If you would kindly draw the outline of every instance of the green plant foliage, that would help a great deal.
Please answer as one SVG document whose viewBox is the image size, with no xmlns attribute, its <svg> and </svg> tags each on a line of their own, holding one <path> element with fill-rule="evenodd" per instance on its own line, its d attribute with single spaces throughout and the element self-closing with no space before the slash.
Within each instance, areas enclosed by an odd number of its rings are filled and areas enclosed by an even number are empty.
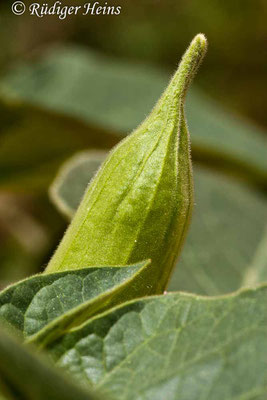
<svg viewBox="0 0 267 400">
<path fill-rule="evenodd" d="M 38 275 L 27 279 L 9 287 L 0 293 L 0 317 L 23 333 L 25 337 L 34 335 L 48 325 L 45 333 L 41 332 L 41 337 L 47 338 L 49 332 L 53 337 L 63 331 L 78 324 L 104 310 L 122 302 L 145 295 L 148 290 L 147 282 L 150 263 L 144 262 L 134 266 L 89 268 L 46 275 Z"/>
<path fill-rule="evenodd" d="M 128 136 L 107 156 L 106 150 L 143 118 L 165 81 L 165 75 L 148 67 L 128 66 L 71 48 L 49 54 L 40 61 L 11 72 L 0 86 L 2 128 L 0 154 L 0 186 L 7 189 L 44 188 L 59 165 L 67 157 L 50 189 L 50 197 L 67 219 L 72 219 L 70 226 L 45 272 L 8 287 L 0 293 L 0 374 L 1 400 L 77 400 L 200 400 L 265 400 L 267 391 L 267 310 L 267 279 L 266 227 L 267 208 L 264 194 L 236 180 L 230 180 L 227 173 L 262 189 L 267 188 L 266 143 L 258 131 L 228 118 L 201 95 L 192 92 L 189 118 L 194 134 L 193 157 L 200 165 L 212 166 L 214 170 L 198 166 L 195 171 L 196 191 L 196 208 L 190 233 L 181 258 L 167 290 L 183 290 L 175 293 L 164 292 L 185 236 L 193 203 L 190 144 L 183 108 L 186 91 L 205 52 L 206 40 L 202 33 L 193 40 L 172 80 L 152 112 L 133 134 Z M 199 293 L 213 295 L 230 292 L 244 286 L 240 291 L 217 297 L 202 297 Z M 40 350 L 48 355 L 51 364 L 39 354 Z M 32 250 L 36 243 L 28 238 Z"/>
<path fill-rule="evenodd" d="M 48 51 L 39 61 L 14 68 L 1 83 L 1 95 L 10 101 L 17 99 L 26 104 L 33 104 L 49 115 L 49 110 L 71 117 L 77 118 L 90 126 L 100 126 L 119 133 L 123 135 L 133 129 L 144 119 L 167 84 L 169 75 L 148 65 L 137 65 L 120 62 L 93 53 L 81 48 L 69 47 L 59 47 Z M 266 154 L 267 144 L 261 130 L 226 113 L 216 104 L 207 97 L 194 89 L 190 91 L 188 100 L 187 111 L 188 120 L 193 143 L 192 150 L 193 158 L 202 163 L 207 164 L 265 188 L 266 190 L 267 173 Z M 58 129 L 56 136 L 64 146 L 66 125 Z M 49 150 L 45 142 L 43 149 L 48 149 L 51 153 L 55 138 L 51 137 Z M 108 137 L 104 136 L 101 140 L 108 149 Z M 5 160 L 0 150 L 0 160 Z M 6 157 L 10 149 L 7 148 L 5 152 Z M 40 144 L 37 154 L 42 148 Z"/>
<path fill-rule="evenodd" d="M 48 348 L 57 364 L 81 381 L 93 385 L 110 398 L 124 400 L 187 399 L 194 400 L 205 399 L 228 400 L 246 398 L 264 400 L 266 395 L 267 319 L 266 307 L 267 297 L 267 287 L 263 286 L 253 290 L 245 290 L 226 297 L 207 298 L 177 293 L 131 302 L 94 319 L 75 331 L 67 334 Z"/>
<path fill-rule="evenodd" d="M 83 195 L 89 183 L 96 173 L 107 156 L 107 152 L 85 151 L 76 154 L 65 162 L 61 167 L 49 190 L 50 197 L 51 199 L 58 209 L 61 212 L 70 220 L 71 220 L 81 201 Z"/>
<path fill-rule="evenodd" d="M 7 114 L 9 118 L 6 117 L 1 125 L 0 170 L 0 185 L 2 189 L 12 189 L 18 191 L 42 191 L 48 187 L 55 172 L 66 158 L 71 155 L 77 150 L 82 150 L 85 148 L 109 148 L 118 142 L 119 137 L 111 132 L 91 125 L 87 125 L 65 115 L 64 116 L 52 111 L 31 106 L 23 105 L 19 102 L 13 100 L 9 103 L 0 103 L 0 118 Z"/>
<path fill-rule="evenodd" d="M 255 191 L 251 191 L 244 185 L 233 182 L 218 174 L 199 167 L 194 169 L 195 193 L 195 209 L 191 227 L 180 259 L 169 286 L 169 290 L 181 290 L 195 293 L 213 295 L 222 294 L 236 290 L 241 286 L 248 283 L 243 282 L 244 277 L 251 269 L 250 265 L 252 261 L 253 269 L 257 269 L 253 261 L 254 253 L 258 253 L 256 264 L 261 263 L 262 277 L 257 279 L 257 283 L 266 281 L 263 271 L 267 271 L 265 251 L 265 243 L 262 237 L 267 215 L 266 198 Z M 71 218 L 79 204 L 89 182 L 99 167 L 104 157 L 104 153 L 98 154 L 89 151 L 77 154 L 62 166 L 50 190 L 52 199 L 59 210 Z M 258 244 L 262 240 L 261 250 L 257 250 Z"/>
<path fill-rule="evenodd" d="M 71 378 L 63 375 L 50 364 L 46 359 L 38 357 L 32 350 L 21 345 L 17 340 L 13 339 L 9 332 L 5 332 L 1 328 L 0 333 L 0 386 L 9 399 L 14 400 L 64 400 L 99 400 L 100 398 L 95 394 L 76 385 Z"/>
<path fill-rule="evenodd" d="M 258 247 L 258 243 L 262 241 L 267 217 L 267 200 L 265 196 L 249 188 L 245 185 L 227 179 L 226 177 L 205 169 L 194 168 L 195 194 L 195 206 L 191 225 L 178 267 L 175 271 L 168 290 L 179 290 L 208 295 L 216 295 L 228 293 L 238 289 L 244 285 L 243 279 L 250 267 Z M 258 283 L 267 282 L 263 275 Z M 264 270 L 267 271 L 267 264 Z"/>
</svg>

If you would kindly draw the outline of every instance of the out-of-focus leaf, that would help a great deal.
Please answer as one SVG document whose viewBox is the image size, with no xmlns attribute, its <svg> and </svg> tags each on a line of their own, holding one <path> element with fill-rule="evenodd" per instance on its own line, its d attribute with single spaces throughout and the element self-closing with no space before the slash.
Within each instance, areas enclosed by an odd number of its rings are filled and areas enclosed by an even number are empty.
<svg viewBox="0 0 267 400">
<path fill-rule="evenodd" d="M 61 167 L 54 181 L 49 190 L 51 199 L 60 211 L 69 219 L 71 219 L 81 200 L 83 194 L 87 186 L 106 157 L 107 152 L 85 151 L 76 154 L 64 163 Z"/>
<path fill-rule="evenodd" d="M 9 397 L 14 400 L 22 399 L 27 400 L 95 400 L 100 398 L 92 392 L 77 386 L 70 377 L 65 377 L 61 372 L 56 369 L 45 359 L 40 357 L 33 353 L 31 349 L 28 349 L 20 344 L 17 340 L 13 339 L 9 332 L 4 332 L 1 328 L 0 333 L 0 382 L 3 390 L 7 389 Z"/>
<path fill-rule="evenodd" d="M 70 372 L 79 380 L 95 387 L 112 399 L 125 400 L 189 400 L 225 400 L 250 399 L 265 400 L 267 372 L 266 366 L 267 350 L 267 315 L 266 311 L 267 287 L 263 286 L 253 290 L 245 290 L 225 297 L 211 298 L 175 293 L 130 302 L 90 321 L 74 331 L 66 334 L 59 340 L 47 348 L 59 366 Z"/>
<path fill-rule="evenodd" d="M 69 116 L 74 116 L 88 123 L 94 123 L 109 129 L 119 130 L 123 134 L 135 128 L 144 118 L 159 97 L 168 82 L 169 76 L 156 69 L 146 66 L 123 63 L 101 56 L 82 48 L 74 47 L 59 47 L 50 50 L 40 59 L 32 63 L 22 65 L 14 68 L 3 80 L 0 88 L 3 95 L 7 98 L 24 100 L 47 109 L 61 112 Z"/>
<path fill-rule="evenodd" d="M 54 274 L 43 274 L 32 277 L 9 287 L 0 293 L 0 318 L 24 333 L 24 337 L 31 336 L 40 331 L 41 338 L 45 337 L 46 342 L 50 336 L 55 337 L 58 333 L 75 326 L 94 315 L 123 302 L 146 295 L 147 288 L 147 276 L 150 263 L 144 262 L 132 266 L 114 267 L 94 267 Z M 44 327 L 46 332 L 41 332 Z M 42 340 L 38 337 L 38 343 Z"/>
<path fill-rule="evenodd" d="M 35 191 L 47 189 L 56 170 L 65 159 L 77 150 L 82 150 L 85 148 L 111 148 L 118 140 L 117 136 L 111 132 L 107 132 L 101 128 L 91 127 L 74 119 L 51 112 L 47 110 L 42 110 L 35 107 L 18 104 L 6 104 L 2 103 L 0 106 L 0 119 L 3 114 L 9 113 L 6 123 L 1 124 L 0 139 L 0 182 L 1 188 L 8 189 L 16 189 L 21 191 L 30 189 Z"/>
<path fill-rule="evenodd" d="M 191 226 L 182 254 L 170 283 L 169 290 L 180 290 L 203 294 L 214 295 L 230 292 L 239 288 L 250 265 L 259 242 L 261 241 L 267 216 L 267 201 L 264 196 L 248 188 L 244 185 L 227 180 L 224 176 L 201 168 L 195 168 L 194 174 L 196 203 Z M 97 155 L 90 152 L 84 152 L 76 155 L 62 167 L 51 188 L 52 198 L 58 208 L 70 217 L 74 214 L 88 183 L 103 160 L 104 154 L 102 153 L 96 162 Z"/>
<path fill-rule="evenodd" d="M 18 67 L 9 73 L 1 85 L 1 94 L 8 99 L 17 98 L 28 103 L 37 105 L 43 109 L 56 111 L 72 117 L 77 117 L 86 123 L 98 125 L 108 129 L 113 129 L 123 134 L 135 128 L 144 118 L 150 110 L 168 82 L 168 75 L 152 67 L 138 64 L 133 65 L 112 60 L 80 48 L 70 47 L 58 47 L 45 54 L 42 59 L 31 64 Z M 230 172 L 237 176 L 255 183 L 266 189 L 267 176 L 266 141 L 259 129 L 228 115 L 224 112 L 208 98 L 196 91 L 191 91 L 188 101 L 187 113 L 189 126 L 193 141 L 193 155 L 199 161 L 229 172 L 229 162 L 231 166 Z M 102 137 L 102 145 L 106 140 Z"/>
<path fill-rule="evenodd" d="M 263 235 L 267 216 L 267 201 L 265 197 L 257 192 L 252 190 L 245 185 L 230 181 L 225 177 L 207 170 L 195 168 L 194 174 L 195 188 L 195 205 L 190 230 L 180 260 L 170 283 L 169 290 L 184 290 L 195 293 L 214 295 L 228 293 L 241 287 L 245 276 Z"/>
</svg>

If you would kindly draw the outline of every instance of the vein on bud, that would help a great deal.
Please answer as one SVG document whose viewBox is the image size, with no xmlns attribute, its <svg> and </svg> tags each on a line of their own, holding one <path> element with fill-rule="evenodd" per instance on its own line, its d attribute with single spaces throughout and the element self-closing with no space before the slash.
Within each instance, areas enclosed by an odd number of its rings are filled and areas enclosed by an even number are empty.
<svg viewBox="0 0 267 400">
<path fill-rule="evenodd" d="M 207 43 L 204 35 L 200 34 L 194 38 L 182 59 L 178 69 L 167 88 L 147 119 L 130 135 L 113 150 L 87 190 L 81 203 L 62 241 L 45 272 L 52 272 L 98 265 L 120 265 L 133 263 L 150 258 L 152 262 L 149 279 L 151 283 L 151 293 L 160 293 L 165 289 L 176 259 L 181 249 L 189 222 L 193 203 L 193 190 L 190 151 L 190 142 L 183 109 L 186 92 L 206 51 Z"/>
</svg>

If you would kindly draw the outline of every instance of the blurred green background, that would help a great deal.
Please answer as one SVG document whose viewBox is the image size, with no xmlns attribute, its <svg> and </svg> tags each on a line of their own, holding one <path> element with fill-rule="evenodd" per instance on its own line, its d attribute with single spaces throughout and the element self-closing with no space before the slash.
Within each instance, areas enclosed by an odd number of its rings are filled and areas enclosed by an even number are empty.
<svg viewBox="0 0 267 400">
<path fill-rule="evenodd" d="M 203 31 L 209 40 L 209 50 L 189 96 L 187 108 L 188 122 L 192 136 L 192 154 L 195 166 L 196 204 L 192 225 L 179 266 L 169 288 L 208 294 L 219 294 L 234 290 L 241 286 L 262 281 L 266 278 L 267 241 L 265 237 L 267 173 L 267 149 L 266 145 L 267 117 L 266 109 L 267 99 L 267 28 L 266 24 L 267 2 L 263 0 L 201 0 L 153 0 L 119 1 L 107 2 L 123 6 L 120 16 L 70 16 L 61 21 L 55 16 L 33 17 L 27 12 L 20 17 L 11 13 L 11 2 L 6 2 L 0 6 L 0 203 L 0 287 L 43 269 L 61 237 L 68 223 L 62 211 L 62 201 L 72 205 L 77 203 L 95 167 L 91 167 L 89 153 L 84 170 L 77 169 L 77 157 L 71 165 L 74 170 L 68 193 L 78 184 L 76 199 L 64 198 L 66 191 L 59 192 L 57 200 L 48 198 L 48 189 L 62 163 L 78 151 L 110 148 L 145 117 L 166 85 L 184 51 L 195 34 Z M 72 0 L 61 4 L 81 5 L 86 2 Z"/>
</svg>

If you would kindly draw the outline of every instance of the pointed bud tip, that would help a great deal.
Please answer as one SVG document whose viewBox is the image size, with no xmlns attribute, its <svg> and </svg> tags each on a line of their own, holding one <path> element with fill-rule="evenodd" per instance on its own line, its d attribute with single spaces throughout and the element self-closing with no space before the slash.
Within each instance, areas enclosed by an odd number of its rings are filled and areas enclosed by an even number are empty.
<svg viewBox="0 0 267 400">
<path fill-rule="evenodd" d="M 172 80 L 174 82 L 177 89 L 177 93 L 184 103 L 186 93 L 188 88 L 194 77 L 198 68 L 202 61 L 205 55 L 207 48 L 207 40 L 204 34 L 200 33 L 194 37 L 182 58 L 177 71 Z"/>
<path fill-rule="evenodd" d="M 196 35 L 192 41 L 191 45 L 196 45 L 200 47 L 201 51 L 201 52 L 205 53 L 207 49 L 208 43 L 206 36 L 202 33 L 200 33 Z"/>
</svg>

